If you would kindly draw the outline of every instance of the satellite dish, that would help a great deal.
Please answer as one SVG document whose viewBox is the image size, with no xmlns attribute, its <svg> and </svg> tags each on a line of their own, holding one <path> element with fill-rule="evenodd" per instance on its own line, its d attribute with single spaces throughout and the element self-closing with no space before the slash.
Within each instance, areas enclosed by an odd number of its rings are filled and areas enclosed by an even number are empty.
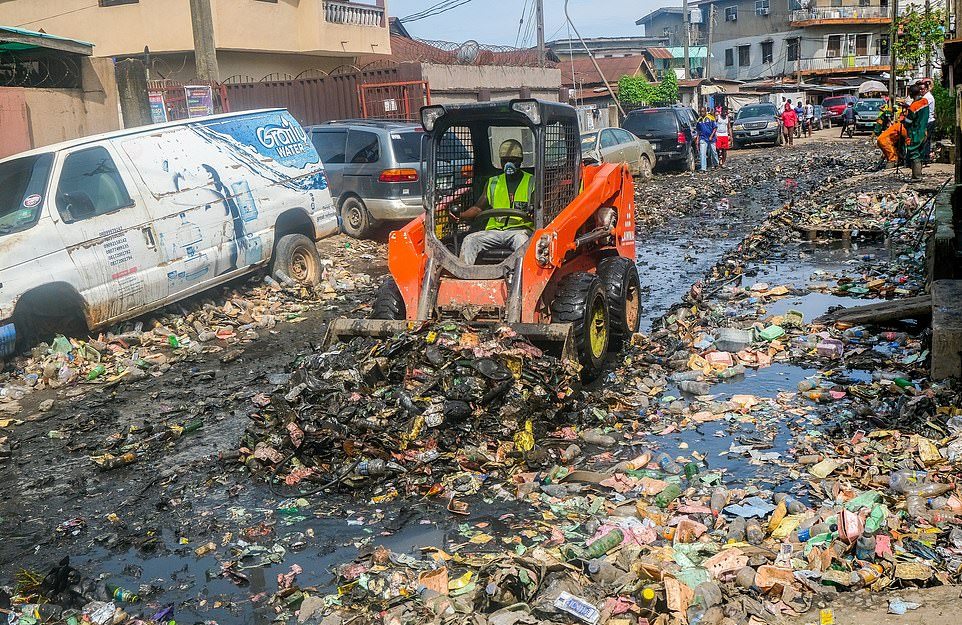
<svg viewBox="0 0 962 625">
<path fill-rule="evenodd" d="M 459 47 L 456 54 L 459 61 L 466 64 L 473 64 L 477 59 L 480 52 L 480 46 L 478 42 L 474 40 L 468 40 Z"/>
</svg>

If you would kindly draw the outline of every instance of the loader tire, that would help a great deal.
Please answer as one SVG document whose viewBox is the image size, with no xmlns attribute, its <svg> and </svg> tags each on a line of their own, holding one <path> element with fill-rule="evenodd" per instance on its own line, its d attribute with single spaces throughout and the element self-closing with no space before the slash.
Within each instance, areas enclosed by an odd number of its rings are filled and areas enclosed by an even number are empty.
<svg viewBox="0 0 962 625">
<path fill-rule="evenodd" d="M 389 278 L 380 285 L 376 292 L 371 315 L 371 319 L 390 320 L 404 320 L 406 317 L 406 310 L 405 303 L 394 278 Z"/>
<path fill-rule="evenodd" d="M 579 360 L 583 368 L 583 375 L 587 378 L 594 378 L 601 370 L 607 355 L 610 336 L 610 321 L 608 305 L 602 280 L 590 273 L 576 272 L 563 278 L 551 303 L 552 323 L 570 323 Z"/>
<path fill-rule="evenodd" d="M 612 351 L 619 351 L 623 346 L 639 328 L 641 312 L 641 288 L 637 268 L 629 259 L 619 256 L 602 259 L 598 265 L 597 274 L 605 289 L 609 311 L 611 332 L 610 347 Z"/>
</svg>

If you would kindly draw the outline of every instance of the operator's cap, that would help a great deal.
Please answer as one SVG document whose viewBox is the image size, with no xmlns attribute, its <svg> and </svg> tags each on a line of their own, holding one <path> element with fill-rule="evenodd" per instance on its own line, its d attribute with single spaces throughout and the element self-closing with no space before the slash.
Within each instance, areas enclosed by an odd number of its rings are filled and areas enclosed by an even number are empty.
<svg viewBox="0 0 962 625">
<path fill-rule="evenodd" d="M 523 159 L 523 147 L 521 143 L 514 139 L 507 139 L 500 145 L 499 154 L 499 158 L 502 159 L 512 158 Z"/>
</svg>

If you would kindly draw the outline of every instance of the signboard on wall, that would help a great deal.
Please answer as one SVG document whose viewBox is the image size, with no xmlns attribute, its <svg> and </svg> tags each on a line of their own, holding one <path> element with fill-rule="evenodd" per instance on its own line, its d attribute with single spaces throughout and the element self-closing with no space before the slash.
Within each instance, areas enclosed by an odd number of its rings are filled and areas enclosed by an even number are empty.
<svg viewBox="0 0 962 625">
<path fill-rule="evenodd" d="M 188 118 L 194 118 L 208 116 L 214 114 L 213 96 L 211 86 L 206 85 L 204 86 L 184 86 L 185 92 Z"/>
<path fill-rule="evenodd" d="M 152 121 L 152 123 L 164 123 L 169 121 L 166 108 L 166 104 L 163 92 L 150 92 L 148 95 Z"/>
</svg>

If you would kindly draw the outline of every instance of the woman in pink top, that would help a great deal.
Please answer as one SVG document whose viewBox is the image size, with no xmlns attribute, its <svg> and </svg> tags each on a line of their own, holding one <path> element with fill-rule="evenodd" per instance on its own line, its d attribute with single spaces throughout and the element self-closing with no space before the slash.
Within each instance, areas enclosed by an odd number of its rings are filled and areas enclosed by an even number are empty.
<svg viewBox="0 0 962 625">
<path fill-rule="evenodd" d="M 783 134 L 786 142 L 789 146 L 793 146 L 793 139 L 795 126 L 798 124 L 798 118 L 796 113 L 789 102 L 787 102 L 782 114 Z"/>
</svg>

